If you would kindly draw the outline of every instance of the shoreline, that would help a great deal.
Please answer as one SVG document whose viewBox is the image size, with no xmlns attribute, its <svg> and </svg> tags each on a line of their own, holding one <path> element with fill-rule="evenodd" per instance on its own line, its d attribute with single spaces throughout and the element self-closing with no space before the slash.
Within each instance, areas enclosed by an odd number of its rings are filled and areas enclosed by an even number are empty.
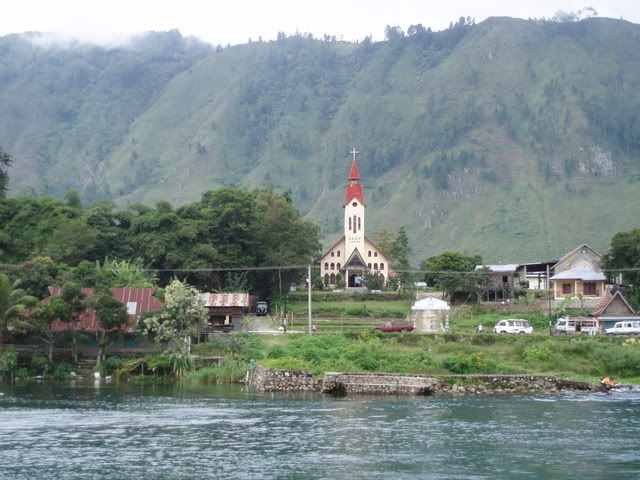
<svg viewBox="0 0 640 480">
<path fill-rule="evenodd" d="M 307 371 L 270 369 L 258 365 L 247 373 L 246 384 L 262 392 L 315 392 L 336 395 L 361 394 L 430 396 L 435 395 L 487 395 L 511 393 L 556 393 L 562 391 L 578 391 L 597 392 L 604 391 L 600 384 L 562 379 L 554 376 L 518 374 L 510 375 L 488 375 L 484 374 L 464 375 L 415 375 L 380 373 L 348 372 L 327 372 L 322 376 L 315 376 Z"/>
</svg>

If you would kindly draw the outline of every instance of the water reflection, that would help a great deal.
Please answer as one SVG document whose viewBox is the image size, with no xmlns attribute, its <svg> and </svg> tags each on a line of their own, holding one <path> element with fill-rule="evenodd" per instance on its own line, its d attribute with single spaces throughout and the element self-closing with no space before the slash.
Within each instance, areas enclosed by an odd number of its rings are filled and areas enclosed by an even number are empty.
<svg viewBox="0 0 640 480">
<path fill-rule="evenodd" d="M 399 397 L 357 397 L 335 398 L 315 394 L 261 395 L 241 387 L 99 385 L 78 382 L 74 385 L 37 385 L 0 389 L 6 394 L 0 398 L 0 478 L 32 479 L 57 478 L 135 479 L 184 478 L 438 478 L 637 478 L 640 474 L 640 394 L 632 391 L 617 395 L 591 394 L 566 394 L 547 396 L 450 397 L 446 398 Z"/>
</svg>

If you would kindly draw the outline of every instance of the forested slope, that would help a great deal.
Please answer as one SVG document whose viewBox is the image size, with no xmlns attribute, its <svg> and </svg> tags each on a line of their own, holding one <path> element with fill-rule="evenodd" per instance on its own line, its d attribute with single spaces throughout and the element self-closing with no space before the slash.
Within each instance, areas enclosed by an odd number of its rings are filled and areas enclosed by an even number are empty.
<svg viewBox="0 0 640 480">
<path fill-rule="evenodd" d="M 353 44 L 299 35 L 215 50 L 173 32 L 140 38 L 135 49 L 44 49 L 14 35 L 0 40 L 0 144 L 14 156 L 11 187 L 13 194 L 33 190 L 61 195 L 69 188 L 77 188 L 85 201 L 110 198 L 122 203 L 191 202 L 207 190 L 222 185 L 272 186 L 276 191 L 289 191 L 295 205 L 310 219 L 318 222 L 327 243 L 341 233 L 342 197 L 352 146 L 358 147 L 367 203 L 368 235 L 406 225 L 416 259 L 450 248 L 481 254 L 489 263 L 556 258 L 583 241 L 603 251 L 614 233 L 638 226 L 640 163 L 640 27 L 622 20 L 592 19 L 565 23 L 493 18 L 476 25 L 463 21 L 440 33 L 415 26 L 406 31 L 388 29 L 386 41 Z"/>
</svg>

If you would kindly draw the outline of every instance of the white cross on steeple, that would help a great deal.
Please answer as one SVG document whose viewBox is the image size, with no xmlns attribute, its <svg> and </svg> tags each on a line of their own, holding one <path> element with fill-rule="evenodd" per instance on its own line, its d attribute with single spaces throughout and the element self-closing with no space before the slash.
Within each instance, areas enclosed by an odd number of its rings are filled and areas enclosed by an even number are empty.
<svg viewBox="0 0 640 480">
<path fill-rule="evenodd" d="M 352 153 L 353 157 L 354 162 L 356 159 L 356 154 L 357 154 L 361 153 L 354 148 L 356 147 L 353 147 L 352 151 L 349 153 Z"/>
</svg>

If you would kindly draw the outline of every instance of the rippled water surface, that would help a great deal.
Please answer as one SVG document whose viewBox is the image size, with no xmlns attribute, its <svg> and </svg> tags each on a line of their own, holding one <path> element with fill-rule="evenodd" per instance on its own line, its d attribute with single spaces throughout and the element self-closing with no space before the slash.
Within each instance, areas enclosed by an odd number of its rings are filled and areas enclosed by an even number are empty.
<svg viewBox="0 0 640 480">
<path fill-rule="evenodd" d="M 640 478 L 640 392 L 528 396 L 446 397 L 358 397 L 336 398 L 319 395 L 261 395 L 236 387 L 139 387 L 79 384 L 0 386 L 0 476 L 4 479 L 106 479 L 307 478 L 348 479 L 486 478 L 585 479 Z"/>
</svg>

